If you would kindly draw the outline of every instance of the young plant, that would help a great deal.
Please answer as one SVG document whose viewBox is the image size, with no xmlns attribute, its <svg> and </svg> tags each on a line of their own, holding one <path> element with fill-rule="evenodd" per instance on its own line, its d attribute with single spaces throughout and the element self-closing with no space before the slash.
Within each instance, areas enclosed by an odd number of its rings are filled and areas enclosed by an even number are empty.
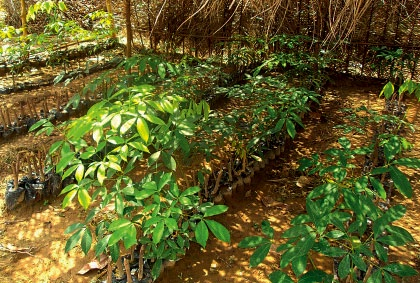
<svg viewBox="0 0 420 283">
<path fill-rule="evenodd" d="M 190 241 L 195 241 L 205 247 L 210 230 L 218 239 L 229 242 L 230 238 L 229 231 L 219 223 L 207 218 L 227 211 L 227 207 L 210 203 L 201 203 L 199 196 L 200 187 L 179 188 L 178 181 L 171 172 L 176 171 L 180 155 L 189 156 L 191 149 L 190 140 L 194 135 L 200 123 L 208 119 L 209 105 L 204 102 L 196 103 L 177 95 L 169 95 L 148 84 L 138 84 L 139 81 L 156 81 L 165 79 L 167 68 L 172 65 L 157 61 L 156 56 L 139 62 L 150 63 L 151 72 L 146 72 L 147 65 L 142 66 L 143 78 L 135 78 L 133 86 L 129 87 L 124 84 L 127 78 L 122 78 L 114 92 L 109 92 L 102 100 L 91 107 L 85 115 L 66 124 L 64 139 L 53 144 L 48 154 L 59 156 L 54 170 L 61 175 L 63 179 L 74 178 L 75 182 L 65 187 L 61 192 L 64 196 L 63 207 L 68 206 L 76 196 L 83 209 L 90 209 L 84 222 L 72 224 L 65 232 L 71 234 L 66 246 L 67 252 L 79 243 L 86 254 L 90 249 L 94 238 L 98 240 L 95 246 L 95 254 L 109 253 L 114 261 L 118 260 L 121 254 L 121 244 L 127 249 L 141 245 L 144 253 L 143 257 L 154 262 L 152 273 L 155 279 L 159 274 L 163 260 L 176 260 L 189 246 Z M 143 168 L 139 177 L 133 178 L 138 168 Z M 140 61 L 128 60 L 127 64 Z M 32 127 L 40 127 L 41 122 Z M 76 103 L 80 97 L 72 102 Z"/>
<path fill-rule="evenodd" d="M 338 140 L 342 148 L 334 148 L 324 151 L 325 161 L 317 153 L 308 159 L 303 159 L 300 163 L 300 170 L 308 171 L 308 174 L 316 174 L 324 180 L 323 184 L 315 188 L 306 198 L 306 213 L 298 215 L 291 222 L 292 226 L 281 235 L 288 241 L 277 248 L 277 252 L 281 252 L 280 268 L 284 269 L 290 264 L 297 282 L 307 282 L 308 278 L 316 276 L 318 282 L 332 282 L 335 275 L 345 282 L 395 282 L 393 276 L 403 277 L 418 274 L 415 270 L 407 265 L 389 261 L 389 246 L 402 246 L 414 240 L 408 231 L 392 223 L 404 216 L 406 209 L 403 205 L 397 204 L 389 207 L 385 205 L 387 194 L 383 184 L 377 178 L 378 174 L 389 173 L 391 179 L 400 193 L 407 197 L 412 197 L 412 188 L 405 175 L 398 167 L 403 166 L 414 168 L 420 168 L 420 160 L 408 158 L 395 158 L 402 148 L 389 145 L 395 141 L 385 142 L 393 150 L 385 150 L 386 165 L 375 169 L 360 176 L 356 174 L 357 165 L 353 163 L 357 155 L 365 155 L 371 152 L 371 148 L 361 148 L 351 149 L 351 145 L 348 139 L 342 138 Z M 311 258 L 320 254 L 332 258 L 337 268 L 334 274 L 317 269 Z M 292 278 L 282 271 L 278 270 L 270 275 L 270 281 L 275 282 L 293 282 Z M 246 247 L 251 247 L 250 238 L 246 237 L 239 246 Z M 261 253 L 254 265 L 262 261 L 267 253 Z"/>
</svg>

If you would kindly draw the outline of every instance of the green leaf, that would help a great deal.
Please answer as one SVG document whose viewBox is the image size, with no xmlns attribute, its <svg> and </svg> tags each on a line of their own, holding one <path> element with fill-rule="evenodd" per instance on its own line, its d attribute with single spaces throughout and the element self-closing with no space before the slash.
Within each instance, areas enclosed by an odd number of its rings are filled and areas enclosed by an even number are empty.
<svg viewBox="0 0 420 283">
<path fill-rule="evenodd" d="M 373 177 L 369 177 L 370 182 L 378 194 L 380 198 L 382 198 L 384 201 L 386 198 L 386 192 L 383 186 L 380 182 L 380 181 Z"/>
<path fill-rule="evenodd" d="M 161 154 L 161 151 L 158 151 L 150 155 L 149 159 L 148 160 L 148 166 L 150 166 L 156 163 L 159 158 Z"/>
<path fill-rule="evenodd" d="M 164 64 L 162 63 L 161 62 L 158 66 L 158 70 L 157 70 L 159 75 L 161 79 L 164 79 L 166 75 L 166 69 Z"/>
<path fill-rule="evenodd" d="M 150 122 L 158 125 L 165 125 L 165 122 L 163 120 L 156 116 L 152 115 L 144 114 L 146 115 L 143 115 L 144 118 Z"/>
<path fill-rule="evenodd" d="M 115 194 L 115 210 L 118 216 L 122 217 L 124 213 L 124 210 L 125 208 L 122 194 L 119 192 Z"/>
<path fill-rule="evenodd" d="M 195 235 L 197 243 L 198 243 L 203 247 L 204 247 L 205 249 L 209 234 L 208 229 L 204 221 L 200 221 L 197 225 L 195 231 Z"/>
<path fill-rule="evenodd" d="M 58 4 L 58 6 L 59 10 L 63 12 L 67 10 L 67 8 L 64 2 L 63 1 L 59 1 Z"/>
<path fill-rule="evenodd" d="M 107 138 L 107 142 L 111 143 L 109 144 L 117 145 L 121 145 L 125 143 L 125 141 L 123 137 L 119 136 L 111 136 Z"/>
<path fill-rule="evenodd" d="M 388 262 L 388 254 L 387 250 L 383 247 L 384 246 L 380 244 L 376 242 L 375 241 L 374 248 L 375 246 L 375 251 L 379 259 L 384 262 Z"/>
<path fill-rule="evenodd" d="M 158 190 L 158 189 L 157 185 L 155 181 L 149 181 L 142 185 L 142 188 L 149 190 L 159 191 Z"/>
<path fill-rule="evenodd" d="M 394 92 L 394 85 L 390 82 L 388 82 L 384 87 L 380 93 L 379 97 L 382 97 L 380 96 L 384 95 L 386 99 L 390 99 L 392 96 Z"/>
<path fill-rule="evenodd" d="M 62 175 L 62 179 L 66 179 L 68 177 L 78 168 L 79 164 L 77 164 L 70 166 Z"/>
<path fill-rule="evenodd" d="M 274 235 L 274 230 L 271 226 L 269 221 L 267 220 L 263 220 L 261 224 L 261 228 L 262 232 L 266 235 L 271 239 L 273 239 Z"/>
<path fill-rule="evenodd" d="M 350 254 L 352 260 L 354 265 L 360 270 L 365 271 L 367 270 L 367 266 L 363 259 L 363 257 L 362 255 Z"/>
<path fill-rule="evenodd" d="M 420 168 L 420 159 L 416 158 L 399 158 L 401 159 L 394 160 L 391 164 L 404 166 L 411 168 L 415 168 L 416 169 Z"/>
<path fill-rule="evenodd" d="M 351 146 L 351 143 L 349 139 L 345 137 L 342 137 L 338 139 L 338 143 L 340 144 L 342 148 L 350 150 Z"/>
<path fill-rule="evenodd" d="M 390 166 L 389 169 L 390 174 L 395 186 L 400 192 L 402 194 L 407 198 L 411 198 L 413 194 L 412 186 L 411 185 L 404 173 L 403 173 L 397 168 L 393 166 Z"/>
<path fill-rule="evenodd" d="M 371 175 L 377 175 L 387 173 L 389 172 L 389 168 L 387 167 L 377 167 L 373 169 L 372 168 Z"/>
<path fill-rule="evenodd" d="M 283 119 L 279 119 L 275 126 L 275 129 L 279 131 L 282 130 L 285 122 L 286 121 L 285 118 L 281 118 Z"/>
<path fill-rule="evenodd" d="M 138 200 L 142 200 L 147 198 L 156 193 L 156 190 L 152 189 L 144 189 L 140 190 L 136 190 L 134 194 L 135 198 Z"/>
<path fill-rule="evenodd" d="M 51 155 L 54 153 L 63 145 L 64 141 L 60 140 L 61 141 L 58 141 L 54 143 L 51 145 L 48 153 Z"/>
<path fill-rule="evenodd" d="M 60 195 L 67 193 L 74 190 L 76 190 L 80 187 L 76 184 L 69 184 L 71 185 L 67 185 L 60 193 Z"/>
<path fill-rule="evenodd" d="M 376 220 L 373 225 L 373 230 L 375 237 L 376 238 L 382 235 L 382 233 L 385 229 L 390 223 L 399 219 L 403 217 L 406 211 L 406 209 L 403 205 L 399 204 L 388 209 L 389 210 L 384 213 L 384 215 Z"/>
<path fill-rule="evenodd" d="M 150 134 L 148 125 L 146 121 L 142 117 L 138 117 L 137 120 L 137 130 L 142 140 L 147 144 L 148 140 L 149 140 L 149 136 Z"/>
<path fill-rule="evenodd" d="M 111 257 L 114 263 L 115 262 L 118 260 L 120 253 L 119 245 L 117 244 L 112 244 L 114 245 L 109 245 L 109 249 Z"/>
<path fill-rule="evenodd" d="M 128 225 L 132 225 L 132 222 L 127 219 L 123 218 L 115 220 L 111 223 L 108 229 L 110 231 L 114 231 L 130 226 Z"/>
<path fill-rule="evenodd" d="M 149 153 L 149 150 L 147 146 L 140 142 L 136 141 L 134 142 L 129 142 L 128 145 L 130 145 L 132 147 L 141 151 Z"/>
<path fill-rule="evenodd" d="M 67 240 L 65 248 L 65 253 L 67 253 L 76 246 L 80 239 L 83 231 L 85 230 L 83 229 L 80 230 L 76 232 Z"/>
<path fill-rule="evenodd" d="M 192 195 L 197 194 L 200 190 L 201 192 L 201 188 L 196 186 L 195 187 L 191 187 L 185 190 L 181 193 L 180 197 L 183 197 Z"/>
<path fill-rule="evenodd" d="M 385 271 L 384 270 L 384 275 L 383 273 L 384 277 L 385 283 L 397 283 L 397 281 L 395 280 L 391 274 Z"/>
<path fill-rule="evenodd" d="M 125 227 L 114 231 L 109 239 L 108 244 L 110 246 L 116 245 L 125 235 L 127 231 L 127 229 L 129 228 Z"/>
<path fill-rule="evenodd" d="M 62 155 L 59 161 L 56 166 L 56 172 L 59 173 L 63 171 L 70 163 L 74 158 L 75 154 L 74 152 L 68 152 L 64 154 L 66 155 Z"/>
<path fill-rule="evenodd" d="M 87 210 L 91 202 L 91 197 L 86 189 L 82 188 L 78 190 L 78 200 L 79 202 L 85 210 Z"/>
<path fill-rule="evenodd" d="M 172 177 L 172 173 L 164 173 L 160 178 L 157 186 L 157 190 L 160 190 L 171 181 Z"/>
<path fill-rule="evenodd" d="M 153 230 L 153 232 L 152 239 L 154 244 L 158 244 L 161 240 L 163 235 L 164 229 L 164 223 L 163 221 L 159 221 L 156 226 Z"/>
<path fill-rule="evenodd" d="M 384 147 L 384 154 L 387 161 L 388 162 L 390 162 L 401 150 L 401 146 L 400 141 L 397 137 L 393 137 L 391 138 L 385 142 Z"/>
<path fill-rule="evenodd" d="M 83 179 L 84 175 L 84 166 L 83 164 L 79 164 L 77 167 L 77 168 L 75 172 L 75 178 L 77 182 L 79 182 Z"/>
<path fill-rule="evenodd" d="M 86 229 L 84 234 L 83 234 L 81 242 L 81 246 L 82 250 L 85 255 L 87 254 L 91 247 L 92 241 L 92 235 L 90 229 Z"/>
<path fill-rule="evenodd" d="M 228 230 L 221 224 L 213 220 L 206 219 L 204 220 L 208 227 L 215 236 L 220 240 L 225 242 L 230 243 L 230 234 Z"/>
<path fill-rule="evenodd" d="M 122 118 L 120 114 L 116 114 L 111 120 L 111 126 L 113 130 L 117 130 L 121 124 L 122 120 Z"/>
<path fill-rule="evenodd" d="M 305 271 L 307 264 L 307 256 L 305 255 L 300 257 L 299 257 L 292 261 L 292 267 L 293 271 L 297 277 L 301 276 L 301 274 Z"/>
<path fill-rule="evenodd" d="M 401 246 L 405 245 L 408 241 L 404 238 L 399 235 L 395 234 L 391 234 L 393 235 L 388 235 L 382 236 L 377 238 L 377 241 L 383 244 L 391 246 Z"/>
<path fill-rule="evenodd" d="M 344 236 L 346 234 L 340 230 L 332 230 L 330 231 L 326 234 L 325 233 L 325 237 L 332 239 L 338 239 Z"/>
<path fill-rule="evenodd" d="M 116 170 L 114 171 L 122 172 L 122 170 L 119 164 L 114 162 L 109 162 L 105 164 L 110 168 Z M 108 155 L 108 157 L 110 157 L 113 155 Z M 124 152 L 123 148 L 122 151 L 123 152 Z"/>
<path fill-rule="evenodd" d="M 306 225 L 295 225 L 297 226 L 293 226 L 284 232 L 281 237 L 284 238 L 293 238 L 295 237 L 308 235 L 311 230 L 313 229 Z"/>
<path fill-rule="evenodd" d="M 383 269 L 388 271 L 401 277 L 412 276 L 416 275 L 419 273 L 417 271 L 410 266 L 404 264 L 396 263 L 392 263 L 384 267 L 383 268 Z"/>
<path fill-rule="evenodd" d="M 251 268 L 256 266 L 262 262 L 265 258 L 267 255 L 269 251 L 271 246 L 271 242 L 267 243 L 265 243 L 257 247 L 253 254 L 251 255 L 250 260 L 250 266 Z"/>
<path fill-rule="evenodd" d="M 294 282 L 288 275 L 281 271 L 277 270 L 278 271 L 275 271 L 269 275 L 269 278 L 272 283 L 292 283 Z"/>
<path fill-rule="evenodd" d="M 97 257 L 103 253 L 108 245 L 109 237 L 110 239 L 111 235 L 107 235 L 103 238 L 96 244 L 95 249 L 95 257 Z"/>
<path fill-rule="evenodd" d="M 132 225 L 128 226 L 128 228 L 127 228 L 124 236 L 123 237 L 124 246 L 127 250 L 131 247 L 137 244 L 137 233 L 136 228 L 133 223 Z"/>
<path fill-rule="evenodd" d="M 295 126 L 293 122 L 289 119 L 286 120 L 286 125 L 287 131 L 290 137 L 293 139 L 295 138 L 296 132 Z"/>
<path fill-rule="evenodd" d="M 35 130 L 45 124 L 49 122 L 47 119 L 41 119 L 38 121 L 30 127 L 29 132 L 31 132 Z"/>
<path fill-rule="evenodd" d="M 158 277 L 160 274 L 162 266 L 162 259 L 158 258 L 160 259 L 157 259 L 153 265 L 152 270 L 152 276 L 154 279 L 158 278 Z"/>
<path fill-rule="evenodd" d="M 78 191 L 79 190 L 73 190 L 69 192 L 64 198 L 62 203 L 62 207 L 63 209 L 67 207 L 71 202 L 76 195 Z"/>
<path fill-rule="evenodd" d="M 404 228 L 392 225 L 386 228 L 389 234 L 390 233 L 395 236 L 398 236 L 404 243 L 413 242 L 414 242 L 414 239 L 412 235 L 405 229 Z"/>
<path fill-rule="evenodd" d="M 257 236 L 248 236 L 250 237 L 246 237 L 242 240 L 240 242 L 238 245 L 239 248 L 253 248 L 261 245 L 265 243 L 269 243 L 270 241 L 267 239 L 263 237 Z"/>
<path fill-rule="evenodd" d="M 171 233 L 174 231 L 178 230 L 178 223 L 176 219 L 172 218 L 165 218 L 164 220 L 165 224 L 168 228 Z"/>
<path fill-rule="evenodd" d="M 224 205 L 215 205 L 211 207 L 206 209 L 204 215 L 204 217 L 208 217 L 224 213 L 225 212 L 228 210 L 228 207 Z"/>
<path fill-rule="evenodd" d="M 300 257 L 306 255 L 309 251 L 314 245 L 315 241 L 315 233 L 311 233 L 301 238 L 300 238 L 296 245 L 287 250 L 282 256 L 281 258 L 280 265 L 281 268 L 284 268 L 291 262 L 295 259 Z"/>
<path fill-rule="evenodd" d="M 358 215 L 363 215 L 362 205 L 360 204 L 360 200 L 357 194 L 352 191 L 348 190 L 349 189 L 345 189 L 342 191 L 344 198 L 345 202 L 348 206 L 351 209 Z"/>
<path fill-rule="evenodd" d="M 366 282 L 369 283 L 375 283 L 382 282 L 382 271 L 381 269 L 377 269 L 379 270 L 374 271 L 371 275 Z"/>
<path fill-rule="evenodd" d="M 350 272 L 350 256 L 348 255 L 346 255 L 341 261 L 339 264 L 338 269 L 338 274 L 341 279 L 344 279 Z"/>
<path fill-rule="evenodd" d="M 101 186 L 102 184 L 103 186 L 103 183 L 106 178 L 106 169 L 104 164 L 102 163 L 101 163 L 98 168 L 97 173 L 97 178 Z"/>
<path fill-rule="evenodd" d="M 85 224 L 81 223 L 74 223 L 72 224 L 65 229 L 64 233 L 67 234 L 71 233 L 79 229 L 81 229 L 85 227 Z"/>
<path fill-rule="evenodd" d="M 320 197 L 320 196 L 329 194 L 336 191 L 337 187 L 335 184 L 330 183 L 326 183 L 319 186 L 318 186 L 311 191 L 307 197 L 307 198 L 312 199 Z M 300 161 L 299 163 L 301 163 Z"/>
<path fill-rule="evenodd" d="M 176 162 L 172 155 L 169 154 L 164 151 L 162 151 L 162 159 L 165 166 L 169 169 L 173 171 L 177 170 L 176 169 Z"/>
<path fill-rule="evenodd" d="M 133 119 L 130 119 L 123 124 L 120 129 L 120 133 L 123 135 L 127 132 L 128 132 L 135 122 L 136 120 L 136 118 L 131 118 Z"/>
</svg>

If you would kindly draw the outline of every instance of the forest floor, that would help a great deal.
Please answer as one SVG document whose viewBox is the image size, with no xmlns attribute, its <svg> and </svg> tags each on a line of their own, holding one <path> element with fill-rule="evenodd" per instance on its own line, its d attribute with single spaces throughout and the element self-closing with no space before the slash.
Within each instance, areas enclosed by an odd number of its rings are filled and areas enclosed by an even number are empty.
<svg viewBox="0 0 420 283">
<path fill-rule="evenodd" d="M 369 108 L 379 110 L 383 109 L 383 100 L 376 99 L 383 85 L 374 82 L 342 78 L 326 90 L 320 107 L 314 115 L 309 115 L 304 119 L 305 129 L 301 131 L 280 158 L 276 158 L 264 169 L 255 174 L 250 185 L 245 186 L 230 199 L 226 199 L 225 203 L 229 208 L 228 212 L 215 219 L 226 226 L 231 233 L 231 243 L 227 244 L 211 238 L 205 250 L 193 242 L 186 256 L 170 267 L 165 268 L 158 282 L 198 282 L 202 283 L 221 282 L 269 282 L 268 275 L 278 267 L 278 255 L 273 250 L 262 264 L 252 270 L 249 266 L 249 260 L 252 250 L 238 249 L 238 244 L 245 236 L 260 235 L 259 225 L 264 218 L 270 221 L 275 231 L 276 243 L 281 243 L 280 236 L 282 231 L 287 229 L 292 218 L 305 210 L 304 199 L 309 190 L 300 188 L 296 184 L 300 176 L 296 169 L 299 159 L 338 145 L 339 131 L 332 127 L 343 123 L 344 115 L 339 110 L 345 107 L 357 107 L 363 105 Z M 23 206 L 9 212 L 5 211 L 3 202 L 6 180 L 11 177 L 3 169 L 0 173 L 1 186 L 0 196 L 0 282 L 58 282 L 97 282 L 103 271 L 93 270 L 82 276 L 76 273 L 94 258 L 92 252 L 85 257 L 79 247 L 66 254 L 64 249 L 68 236 L 63 232 L 70 224 L 84 219 L 86 213 L 78 206 L 71 206 L 65 209 L 61 208 L 62 197 L 43 201 L 29 206 Z M 404 248 L 392 250 L 393 260 L 409 264 L 420 272 L 420 227 L 417 222 L 420 217 L 420 172 L 411 171 L 409 178 L 413 185 L 414 195 L 411 200 L 399 200 L 407 206 L 407 216 L 397 224 L 403 226 L 413 235 L 415 242 Z M 10 147 L 32 146 L 36 144 L 50 145 L 56 137 L 42 138 L 29 134 L 0 142 L 0 154 L 7 152 Z M 420 158 L 420 134 L 417 132 L 408 134 L 408 140 L 414 144 L 414 149 L 407 155 Z M 415 102 L 408 100 L 408 112 L 407 117 L 410 122 L 420 125 L 420 119 L 416 113 Z M 0 96 L 1 105 L 14 104 L 14 95 Z M 79 89 L 89 77 L 72 82 L 73 89 Z M 320 259 L 315 262 L 327 270 L 331 270 L 331 264 Z M 354 134 L 351 140 L 355 143 L 366 140 L 366 136 Z M 420 282 L 420 275 L 409 279 L 403 282 Z M 56 87 L 52 86 L 40 91 L 54 92 Z M 220 107 L 229 107 L 228 102 Z"/>
</svg>

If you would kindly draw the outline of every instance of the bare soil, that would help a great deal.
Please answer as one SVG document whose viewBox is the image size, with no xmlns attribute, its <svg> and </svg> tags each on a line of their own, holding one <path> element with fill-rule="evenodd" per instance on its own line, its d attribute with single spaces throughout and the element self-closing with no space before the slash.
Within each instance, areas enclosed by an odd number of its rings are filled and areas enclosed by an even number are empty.
<svg viewBox="0 0 420 283">
<path fill-rule="evenodd" d="M 382 86 L 370 81 L 359 81 L 346 78 L 337 80 L 335 84 L 326 91 L 321 106 L 315 114 L 307 116 L 304 121 L 305 129 L 300 131 L 281 157 L 274 160 L 264 169 L 255 174 L 250 185 L 240 188 L 231 199 L 224 199 L 229 208 L 228 212 L 216 218 L 231 231 L 231 244 L 226 244 L 212 238 L 205 249 L 193 243 L 186 256 L 171 267 L 166 267 L 157 282 L 269 282 L 267 275 L 278 268 L 279 256 L 275 253 L 273 248 L 265 262 L 256 268 L 249 268 L 249 260 L 252 250 L 238 249 L 238 243 L 246 236 L 261 234 L 258 227 L 263 219 L 268 219 L 276 232 L 276 243 L 281 244 L 280 233 L 288 228 L 290 220 L 296 215 L 304 211 L 304 199 L 310 189 L 300 188 L 295 184 L 301 175 L 296 171 L 297 161 L 301 158 L 337 145 L 338 131 L 332 127 L 343 122 L 343 114 L 337 111 L 344 107 L 356 107 L 362 105 L 376 109 L 382 109 L 384 101 L 376 99 Z M 102 271 L 94 270 L 84 275 L 77 275 L 78 270 L 93 259 L 93 255 L 84 256 L 78 247 L 69 253 L 63 253 L 68 236 L 63 232 L 70 224 L 84 219 L 86 213 L 78 206 L 61 209 L 62 196 L 57 198 L 43 201 L 8 212 L 3 209 L 0 215 L 0 282 L 96 282 Z M 409 264 L 419 271 L 420 248 L 418 244 L 420 240 L 420 228 L 417 223 L 420 215 L 419 172 L 411 171 L 409 177 L 414 187 L 414 197 L 410 200 L 401 200 L 408 208 L 407 216 L 398 224 L 409 230 L 416 241 L 405 248 L 392 251 L 394 260 Z M 0 153 L 7 152 L 10 147 L 52 143 L 51 138 L 45 139 L 41 137 L 34 139 L 33 135 L 24 135 L 0 144 Z M 416 124 L 420 124 L 415 101 L 408 101 L 408 120 Z M 416 148 L 407 155 L 420 158 L 420 141 L 418 132 L 407 136 Z M 6 171 L 1 171 L 0 207 L 4 199 L 5 183 L 10 177 Z M 324 269 L 331 270 L 331 263 L 319 257 L 315 263 Z M 13 104 L 13 96 L 6 96 L 0 103 L 4 104 Z M 75 81 L 71 87 L 75 89 L 82 87 L 85 81 Z M 351 141 L 364 141 L 367 137 L 354 135 Z M 420 282 L 420 275 L 404 282 Z M 46 91 L 55 92 L 53 86 Z"/>
</svg>

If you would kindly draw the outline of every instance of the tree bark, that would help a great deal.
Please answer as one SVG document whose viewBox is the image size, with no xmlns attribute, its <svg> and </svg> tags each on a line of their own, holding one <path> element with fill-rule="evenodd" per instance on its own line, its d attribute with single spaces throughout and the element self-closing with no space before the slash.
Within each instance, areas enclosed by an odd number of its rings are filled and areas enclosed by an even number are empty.
<svg viewBox="0 0 420 283">
<path fill-rule="evenodd" d="M 115 38 L 116 37 L 116 33 L 115 24 L 113 13 L 111 0 L 106 0 L 106 8 L 109 15 L 110 13 L 111 19 L 111 31 L 112 29 L 111 37 Z"/>
<path fill-rule="evenodd" d="M 23 35 L 25 38 L 27 35 L 27 22 L 26 18 L 27 14 L 27 9 L 25 0 L 20 0 L 21 6 L 21 16 L 20 14 L 21 19 L 21 23 L 22 27 Z"/>
<path fill-rule="evenodd" d="M 126 31 L 126 41 L 127 39 L 126 48 L 126 57 L 128 58 L 132 56 L 132 42 L 133 38 L 131 22 L 131 0 L 126 0 L 124 1 L 125 9 Z"/>
</svg>

